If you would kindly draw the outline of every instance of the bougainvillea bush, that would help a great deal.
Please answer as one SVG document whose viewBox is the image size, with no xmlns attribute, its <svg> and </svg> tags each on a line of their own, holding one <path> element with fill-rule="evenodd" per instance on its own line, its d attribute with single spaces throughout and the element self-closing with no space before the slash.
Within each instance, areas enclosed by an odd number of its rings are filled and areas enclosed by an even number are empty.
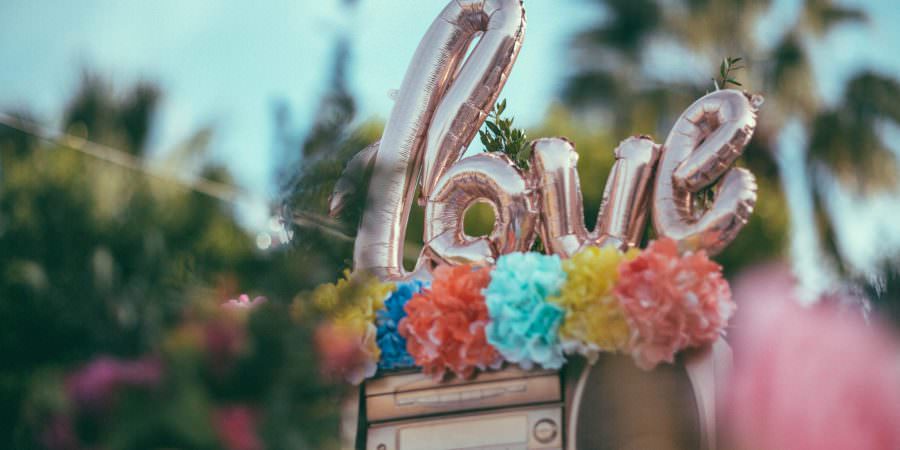
<svg viewBox="0 0 900 450">
<path fill-rule="evenodd" d="M 143 354 L 126 357 L 100 354 L 67 367 L 46 368 L 35 375 L 24 406 L 25 423 L 16 433 L 17 444 L 23 448 L 72 449 L 127 449 L 172 448 L 249 450 L 268 448 L 337 448 L 339 418 L 337 404 L 346 382 L 322 376 L 312 345 L 314 325 L 318 320 L 313 307 L 303 314 L 296 313 L 306 300 L 298 298 L 293 305 L 244 296 L 228 302 L 205 300 L 192 302 Z"/>
</svg>

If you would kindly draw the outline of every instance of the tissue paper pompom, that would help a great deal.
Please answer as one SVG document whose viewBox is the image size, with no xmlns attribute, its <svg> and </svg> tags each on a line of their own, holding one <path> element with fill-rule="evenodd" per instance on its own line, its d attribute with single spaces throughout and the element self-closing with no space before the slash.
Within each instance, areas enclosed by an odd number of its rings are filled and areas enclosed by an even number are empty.
<svg viewBox="0 0 900 450">
<path fill-rule="evenodd" d="M 711 343 L 719 336 L 735 308 L 727 281 L 723 278 L 720 266 L 709 260 L 704 251 L 679 256 L 676 242 L 670 239 L 662 239 L 650 244 L 648 248 L 633 260 L 620 265 L 618 282 L 614 290 L 622 307 L 631 332 L 629 349 L 639 367 L 650 370 L 662 361 L 673 362 L 675 353 L 682 349 Z"/>
<path fill-rule="evenodd" d="M 375 312 L 384 307 L 384 300 L 394 289 L 394 285 L 390 283 L 385 283 L 373 276 L 363 272 L 354 272 L 344 271 L 344 278 L 335 283 L 321 284 L 309 294 L 302 296 L 296 300 L 292 306 L 292 313 L 296 319 L 301 319 L 304 314 L 313 313 L 323 315 L 329 320 L 340 326 L 354 331 L 360 335 L 367 333 L 368 326 L 375 323 Z"/>
<path fill-rule="evenodd" d="M 315 342 L 321 361 L 323 374 L 330 376 L 339 375 L 356 384 L 375 374 L 380 353 L 376 340 L 377 332 L 375 325 L 376 311 L 382 308 L 384 300 L 393 289 L 393 284 L 382 282 L 375 277 L 361 272 L 347 273 L 337 283 L 320 285 L 308 295 L 302 296 L 292 304 L 292 314 L 295 319 L 302 319 L 306 314 L 313 313 L 324 315 L 328 320 L 318 327 L 315 334 Z"/>
<path fill-rule="evenodd" d="M 378 364 L 379 368 L 387 370 L 414 366 L 415 362 L 406 349 L 407 341 L 398 331 L 398 324 L 406 315 L 404 307 L 413 295 L 421 291 L 427 284 L 421 281 L 416 280 L 397 284 L 395 290 L 384 303 L 384 307 L 377 312 L 377 340 L 378 346 L 381 350 L 381 358 Z"/>
<path fill-rule="evenodd" d="M 491 321 L 487 330 L 488 341 L 509 361 L 520 364 L 524 368 L 529 369 L 535 364 L 545 368 L 559 368 L 565 362 L 558 334 L 565 312 L 560 306 L 546 301 L 547 296 L 557 295 L 566 278 L 559 257 L 555 255 L 544 255 L 536 253 L 510 253 L 499 258 L 491 276 L 491 282 L 484 292 Z"/>
<path fill-rule="evenodd" d="M 632 250 L 625 254 L 612 247 L 588 247 L 562 263 L 567 277 L 559 295 L 547 299 L 551 302 L 558 305 L 566 311 L 565 320 L 560 330 L 560 338 L 567 353 L 579 353 L 594 361 L 600 351 L 617 351 L 626 349 L 629 337 L 629 328 L 618 300 L 613 294 L 613 289 L 618 277 L 618 267 L 621 262 L 632 259 L 638 254 L 638 250 Z"/>
<path fill-rule="evenodd" d="M 407 339 L 407 349 L 425 373 L 440 379 L 449 370 L 462 377 L 471 377 L 476 369 L 497 368 L 503 362 L 499 354 L 485 340 L 485 327 L 488 322 L 487 308 L 481 291 L 490 281 L 490 271 L 485 268 L 476 268 L 469 265 L 438 267 L 433 273 L 434 277 L 431 287 L 414 296 L 406 303 L 405 310 L 408 315 L 399 322 L 400 334 Z"/>
<path fill-rule="evenodd" d="M 394 290 L 394 284 L 381 282 L 377 277 L 361 272 L 353 272 L 345 271 L 344 278 L 335 283 L 324 284 L 319 286 L 305 299 L 296 302 L 292 307 L 295 316 L 302 316 L 304 308 L 312 308 L 315 312 L 323 314 L 337 325 L 354 330 L 361 335 L 367 332 L 367 327 L 375 322 L 376 311 L 383 308 L 385 298 Z"/>
<path fill-rule="evenodd" d="M 375 325 L 370 323 L 360 329 L 355 326 L 344 323 L 326 322 L 315 328 L 314 341 L 320 361 L 320 367 L 323 377 L 328 378 L 342 377 L 352 384 L 357 385 L 365 379 L 375 375 L 380 354 L 376 341 L 376 330 Z"/>
</svg>

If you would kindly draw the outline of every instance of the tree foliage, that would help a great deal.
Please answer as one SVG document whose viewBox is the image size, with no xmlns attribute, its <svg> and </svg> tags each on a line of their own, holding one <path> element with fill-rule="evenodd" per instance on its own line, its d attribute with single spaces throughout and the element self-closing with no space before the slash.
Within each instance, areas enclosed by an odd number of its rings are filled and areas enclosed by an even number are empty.
<svg viewBox="0 0 900 450">
<path fill-rule="evenodd" d="M 562 91 L 566 103 L 586 117 L 612 118 L 604 122 L 615 136 L 651 132 L 664 137 L 675 117 L 691 102 L 708 90 L 708 78 L 671 78 L 659 73 L 652 58 L 661 51 L 690 57 L 711 71 L 719 67 L 719 88 L 730 78 L 728 55 L 742 55 L 741 86 L 766 97 L 756 134 L 738 164 L 750 168 L 757 177 L 761 191 L 757 211 L 740 236 L 718 259 L 731 270 L 782 255 L 787 247 L 788 205 L 781 190 L 776 155 L 783 151 L 779 139 L 786 124 L 797 119 L 810 135 L 805 153 L 810 173 L 824 168 L 837 174 L 845 188 L 863 193 L 897 186 L 897 161 L 883 140 L 880 128 L 884 123 L 897 123 L 896 105 L 900 104 L 900 94 L 895 77 L 868 72 L 856 73 L 847 83 L 840 104 L 825 108 L 817 90 L 807 43 L 825 37 L 836 25 L 864 23 L 867 19 L 863 10 L 838 4 L 831 0 L 804 0 L 799 17 L 782 32 L 773 45 L 764 43 L 756 27 L 774 5 L 768 1 L 727 1 L 685 0 L 677 2 L 594 0 L 604 12 L 602 18 L 574 37 L 572 58 L 575 70 Z M 819 229 L 803 230 L 807 233 L 819 233 L 819 240 L 836 261 L 842 258 L 826 240 L 843 238 L 834 234 L 830 220 L 819 221 Z M 811 182 L 816 197 L 822 195 L 822 188 Z M 657 123 L 648 122 L 646 117 L 659 117 Z M 887 293 L 885 298 L 896 298 L 898 293 Z M 816 198 L 819 206 L 828 199 Z M 816 216 L 826 217 L 820 209 Z"/>
</svg>

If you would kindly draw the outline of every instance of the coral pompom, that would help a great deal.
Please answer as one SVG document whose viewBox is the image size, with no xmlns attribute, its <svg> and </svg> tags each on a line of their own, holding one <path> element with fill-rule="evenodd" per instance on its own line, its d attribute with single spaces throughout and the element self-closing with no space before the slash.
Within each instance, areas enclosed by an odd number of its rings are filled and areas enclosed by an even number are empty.
<svg viewBox="0 0 900 450">
<path fill-rule="evenodd" d="M 495 349 L 488 344 L 485 335 L 485 328 L 488 323 L 488 313 L 482 292 L 490 280 L 490 269 L 462 265 L 458 266 L 442 266 L 435 269 L 431 287 L 415 295 L 404 307 L 407 316 L 400 321 L 398 328 L 402 336 L 407 339 L 407 349 L 417 364 L 422 367 L 424 372 L 437 378 L 443 377 L 448 370 L 462 377 L 471 377 L 477 369 L 498 368 L 503 361 Z"/>
<path fill-rule="evenodd" d="M 676 242 L 670 239 L 661 239 L 650 244 L 647 249 L 633 260 L 620 265 L 618 282 L 614 290 L 623 310 L 630 329 L 629 349 L 638 365 L 645 369 L 651 369 L 661 362 L 673 362 L 675 353 L 683 349 L 712 343 L 722 332 L 736 307 L 732 300 L 729 285 L 722 275 L 720 266 L 709 260 L 704 251 L 679 255 Z"/>
<path fill-rule="evenodd" d="M 624 351 L 629 341 L 629 328 L 619 301 L 613 294 L 613 288 L 618 279 L 618 267 L 623 261 L 632 259 L 639 253 L 636 249 L 625 254 L 613 247 L 588 247 L 561 263 L 568 277 L 558 296 L 550 297 L 548 301 L 557 304 L 566 310 L 565 321 L 560 330 L 563 347 L 567 353 L 579 353 L 594 361 L 601 351 Z"/>
</svg>

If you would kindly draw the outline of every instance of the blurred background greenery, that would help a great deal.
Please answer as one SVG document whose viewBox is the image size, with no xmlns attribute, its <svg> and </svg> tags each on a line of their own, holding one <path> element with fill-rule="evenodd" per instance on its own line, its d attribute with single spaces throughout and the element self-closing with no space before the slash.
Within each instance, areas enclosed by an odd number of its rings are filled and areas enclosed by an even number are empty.
<svg viewBox="0 0 900 450">
<path fill-rule="evenodd" d="M 279 102 L 271 114 L 281 168 L 267 182 L 279 185 L 279 197 L 261 201 L 271 208 L 272 228 L 263 234 L 244 225 L 237 204 L 257 200 L 236 188 L 233 173 L 209 154 L 214 126 L 196 130 L 171 152 L 150 156 L 147 140 L 159 123 L 158 108 L 167 93 L 155 83 L 143 82 L 123 88 L 106 75 L 82 68 L 78 90 L 59 104 L 59 128 L 35 126 L 35 115 L 26 107 L 4 108 L 0 123 L 0 355 L 0 447 L 25 448 L 47 446 L 34 438 L 40 391 L 50 373 L 57 378 L 101 353 L 129 359 L 157 350 L 161 341 L 184 320 L 184 309 L 199 298 L 221 302 L 245 292 L 268 297 L 274 311 L 288 306 L 298 293 L 337 278 L 349 265 L 362 195 L 337 219 L 327 218 L 327 198 L 348 159 L 381 136 L 382 119 L 359 116 L 349 80 L 356 42 L 351 27 L 332 38 L 330 60 L 310 65 L 326 78 L 313 121 L 293 123 L 291 102 Z M 573 30 L 558 58 L 572 67 L 542 121 L 527 128 L 528 137 L 565 136 L 577 143 L 586 221 L 593 225 L 616 143 L 630 134 L 652 134 L 660 143 L 679 114 L 695 99 L 714 88 L 711 80 L 688 81 L 649 70 L 659 41 L 691 56 L 690 64 L 714 68 L 722 58 L 741 56 L 746 67 L 735 75 L 745 89 L 766 95 L 757 133 L 738 164 L 750 168 L 759 181 L 759 202 L 753 218 L 733 244 L 717 258 L 731 277 L 754 265 L 789 260 L 805 299 L 846 291 L 867 298 L 875 312 L 900 323 L 900 286 L 897 275 L 900 227 L 890 217 L 898 206 L 896 125 L 900 124 L 900 86 L 895 73 L 861 69 L 848 78 L 838 101 L 825 101 L 815 84 L 815 71 L 830 68 L 813 60 L 808 47 L 843 25 L 867 26 L 868 9 L 828 0 L 801 0 L 800 15 L 771 43 L 762 43 L 755 27 L 770 14 L 770 1 L 718 1 L 590 0 L 597 7 L 586 28 Z M 308 357 L 286 362 L 271 391 L 208 392 L 208 403 L 235 397 L 260 405 L 265 412 L 289 412 L 292 420 L 265 433 L 266 442 L 313 448 L 334 446 L 337 433 L 337 404 L 307 390 L 297 393 L 289 407 L 272 399 L 290 383 L 316 384 L 310 339 L 292 335 L 290 352 Z M 157 446 L 215 447 L 209 437 L 185 435 L 177 427 L 160 425 Z M 407 253 L 414 257 L 421 243 L 422 211 L 415 207 L 409 227 Z M 465 221 L 470 233 L 487 232 L 491 212 L 474 208 Z M 76 428 L 80 439 L 109 446 L 102 432 Z M 344 1 L 337 6 L 348 15 L 368 0 Z M 241 386 L 257 382 L 249 375 L 234 382 Z M 115 448 L 142 448 L 139 439 Z M 512 97 L 508 109 L 515 115 L 517 98 Z M 265 325 L 255 335 L 264 342 Z M 529 17 L 530 21 L 555 20 L 547 17 Z"/>
</svg>

